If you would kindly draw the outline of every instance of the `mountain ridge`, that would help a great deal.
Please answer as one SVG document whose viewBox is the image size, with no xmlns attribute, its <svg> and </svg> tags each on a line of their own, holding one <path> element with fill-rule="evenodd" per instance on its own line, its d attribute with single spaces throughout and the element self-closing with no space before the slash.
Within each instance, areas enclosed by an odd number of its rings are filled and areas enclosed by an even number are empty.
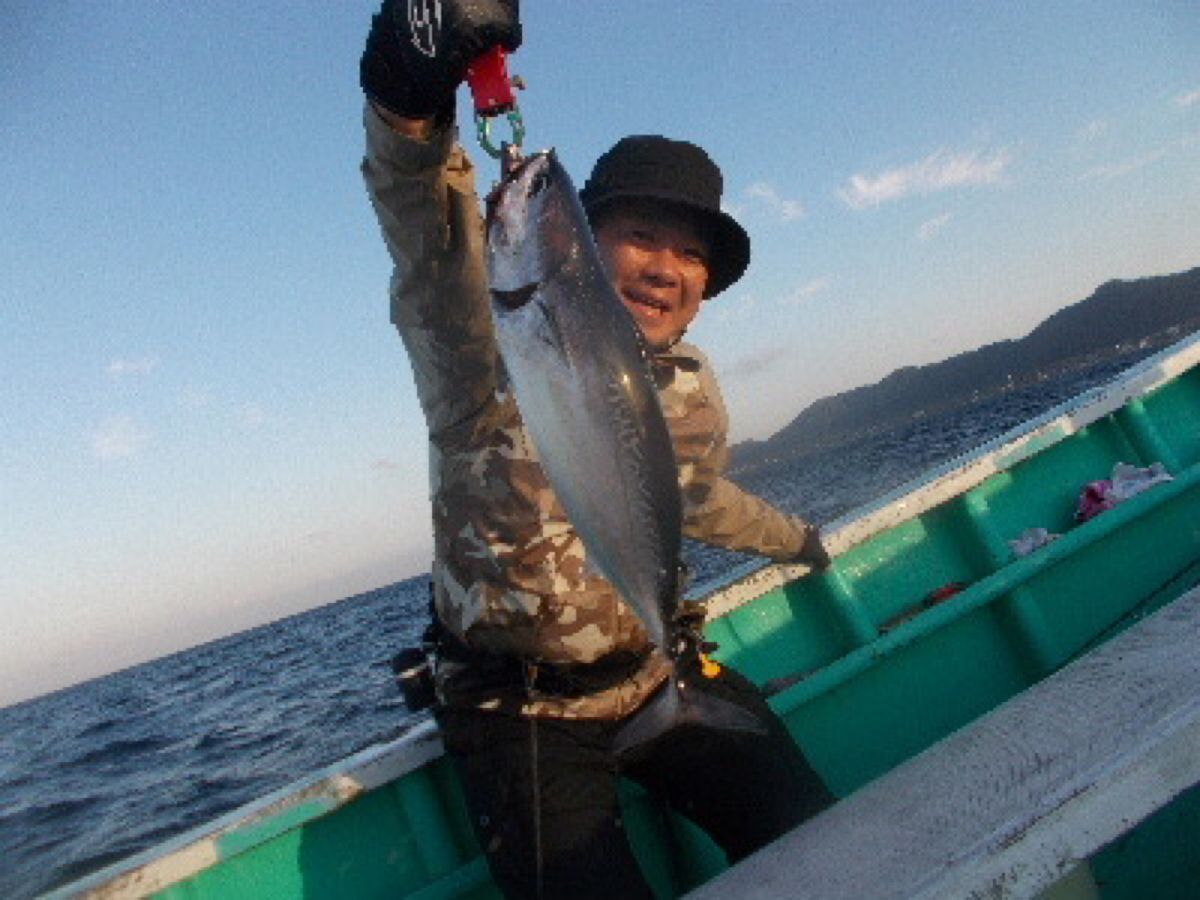
<svg viewBox="0 0 1200 900">
<path fill-rule="evenodd" d="M 833 448 L 864 434 L 901 425 L 919 415 L 955 408 L 989 393 L 1042 378 L 1048 374 L 1093 363 L 1105 356 L 1144 350 L 1148 353 L 1200 327 L 1200 266 L 1180 273 L 1129 280 L 1110 280 L 1100 285 L 1091 295 L 1052 314 L 1022 338 L 999 341 L 925 365 L 900 367 L 879 381 L 814 401 L 771 437 L 761 441 L 745 441 L 732 446 L 731 470 L 746 470 L 782 458 Z"/>
</svg>

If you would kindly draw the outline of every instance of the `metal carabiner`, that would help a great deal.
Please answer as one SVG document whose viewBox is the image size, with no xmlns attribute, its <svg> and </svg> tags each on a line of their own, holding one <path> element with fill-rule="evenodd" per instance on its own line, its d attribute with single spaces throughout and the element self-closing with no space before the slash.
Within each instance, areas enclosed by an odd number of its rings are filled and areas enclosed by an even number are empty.
<svg viewBox="0 0 1200 900">
<path fill-rule="evenodd" d="M 525 127 L 518 107 L 514 105 L 505 115 L 510 125 L 512 136 L 511 142 L 504 142 L 498 149 L 491 139 L 491 121 L 495 116 L 481 114 L 477 112 L 475 116 L 477 135 L 478 141 L 483 150 L 496 159 L 500 159 L 502 155 L 502 147 L 509 145 L 514 146 L 519 150 L 522 146 L 525 134 Z"/>
</svg>

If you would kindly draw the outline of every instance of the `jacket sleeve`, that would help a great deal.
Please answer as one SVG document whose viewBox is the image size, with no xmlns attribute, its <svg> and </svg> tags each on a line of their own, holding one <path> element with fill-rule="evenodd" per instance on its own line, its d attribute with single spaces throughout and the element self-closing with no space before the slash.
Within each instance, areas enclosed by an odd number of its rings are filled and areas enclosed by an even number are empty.
<svg viewBox="0 0 1200 900">
<path fill-rule="evenodd" d="M 483 263 L 483 228 L 475 191 L 473 167 L 462 148 L 454 143 L 455 128 L 446 126 L 425 142 L 396 134 L 367 103 L 365 107 L 366 152 L 361 171 L 394 266 L 390 287 L 391 317 L 404 342 L 412 365 L 417 393 L 434 443 L 441 443 L 466 423 L 470 423 L 494 396 L 496 355 Z"/>
<path fill-rule="evenodd" d="M 689 410 L 679 421 L 671 423 L 684 498 L 684 534 L 689 538 L 736 551 L 756 553 L 778 561 L 792 560 L 796 557 L 811 526 L 801 518 L 785 514 L 766 501 L 744 490 L 723 476 L 729 455 L 727 443 L 728 420 L 718 385 L 706 360 L 700 357 L 702 364 L 697 374 L 699 382 L 697 400 L 688 404 Z"/>
</svg>

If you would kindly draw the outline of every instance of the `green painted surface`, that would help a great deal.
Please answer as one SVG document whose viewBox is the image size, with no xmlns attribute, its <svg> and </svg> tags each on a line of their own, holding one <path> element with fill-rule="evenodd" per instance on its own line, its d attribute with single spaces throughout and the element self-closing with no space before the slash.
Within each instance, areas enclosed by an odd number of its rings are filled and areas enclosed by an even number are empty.
<svg viewBox="0 0 1200 900">
<path fill-rule="evenodd" d="M 1154 814 L 1137 828 L 1108 846 L 1091 861 L 1092 871 L 1105 900 L 1193 900 L 1200 895 L 1200 797 L 1200 788 L 1193 788 L 1167 807 Z"/>
<path fill-rule="evenodd" d="M 335 800 L 319 797 L 293 804 L 259 820 L 222 835 L 215 842 L 219 859 L 232 858 L 247 850 L 330 812 L 338 806 Z"/>
<path fill-rule="evenodd" d="M 718 655 L 758 682 L 781 688 L 771 701 L 836 793 L 845 795 L 996 706 L 1200 581 L 1200 371 L 1193 370 L 1135 404 L 1055 443 L 1038 438 L 1038 453 L 1005 459 L 1009 467 L 969 491 L 862 542 L 837 558 L 833 572 L 790 583 L 710 624 L 709 635 L 722 646 Z M 490 885 L 449 764 L 442 758 L 325 816 L 307 806 L 221 839 L 223 863 L 159 894 L 171 898 L 481 898 L 498 896 Z M 1194 790 L 1095 857 L 1094 869 L 1106 900 L 1195 895 L 1183 890 L 1200 880 L 1200 795 Z M 673 896 L 715 875 L 723 866 L 721 855 L 703 833 L 661 809 L 632 784 L 623 786 L 626 824 L 640 859 L 659 897 Z M 1080 526 L 1072 518 L 1081 485 L 1108 476 L 1115 462 L 1148 465 L 1164 454 L 1176 478 Z M 1022 560 L 1011 560 L 1006 541 L 1035 525 L 1063 534 L 1058 541 Z M 967 590 L 926 610 L 921 601 L 947 582 L 966 582 Z"/>
<path fill-rule="evenodd" d="M 460 790 L 444 757 L 408 775 L 404 780 L 367 793 L 339 809 L 337 814 L 321 817 L 254 847 L 155 896 L 166 898 L 242 898 L 328 900 L 339 898 L 408 897 L 429 886 L 433 897 L 499 897 L 480 862 L 478 847 L 470 831 Z"/>
</svg>

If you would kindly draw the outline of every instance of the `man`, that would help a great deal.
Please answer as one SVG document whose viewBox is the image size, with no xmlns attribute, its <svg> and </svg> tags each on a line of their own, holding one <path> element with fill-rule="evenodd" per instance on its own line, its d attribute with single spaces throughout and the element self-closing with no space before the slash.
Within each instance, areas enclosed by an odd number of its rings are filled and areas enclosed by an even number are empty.
<svg viewBox="0 0 1200 900">
<path fill-rule="evenodd" d="M 408 350 L 429 432 L 435 551 L 433 569 L 439 725 L 466 791 L 474 826 L 496 881 L 509 897 L 618 898 L 651 897 L 621 826 L 616 790 L 618 773 L 638 781 L 707 830 L 733 860 L 742 858 L 832 802 L 827 791 L 754 686 L 728 668 L 711 678 L 688 672 L 702 689 L 751 711 L 763 725 L 761 734 L 688 725 L 619 756 L 612 749 L 614 734 L 664 683 L 670 665 L 611 586 L 586 567 L 584 547 L 546 482 L 505 379 L 494 341 L 483 262 L 483 232 L 471 163 L 454 141 L 454 92 L 469 62 L 496 44 L 512 50 L 521 43 L 516 0 L 445 0 L 435 5 L 387 0 L 372 24 L 361 66 L 367 145 L 363 173 L 395 267 L 391 285 L 392 317 Z M 580 195 L 616 291 L 655 352 L 654 372 L 676 453 L 685 505 L 685 535 L 717 545 L 822 566 L 829 562 L 815 527 L 776 510 L 724 479 L 727 420 L 712 372 L 699 350 L 679 341 L 704 302 L 736 282 L 749 262 L 749 238 L 720 207 L 721 173 L 702 150 L 690 144 L 648 136 L 623 139 L 601 158 Z"/>
</svg>

